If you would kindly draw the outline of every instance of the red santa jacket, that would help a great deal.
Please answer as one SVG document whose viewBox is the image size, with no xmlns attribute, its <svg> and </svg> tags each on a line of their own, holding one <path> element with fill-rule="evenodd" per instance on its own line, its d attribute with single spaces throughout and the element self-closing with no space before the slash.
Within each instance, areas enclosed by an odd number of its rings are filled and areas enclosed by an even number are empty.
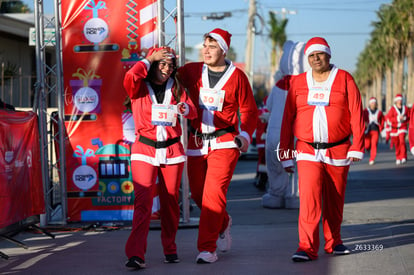
<svg viewBox="0 0 414 275">
<path fill-rule="evenodd" d="M 355 82 L 351 75 L 345 71 L 338 69 L 334 66 L 327 81 L 327 88 L 331 87 L 328 106 L 317 106 L 308 104 L 309 88 L 313 86 L 312 70 L 293 77 L 291 82 L 286 101 L 282 123 L 281 139 L 279 150 L 279 157 L 284 167 L 293 166 L 293 156 L 298 161 L 304 160 L 327 163 L 336 166 L 344 166 L 350 164 L 350 157 L 362 159 L 364 151 L 364 123 L 362 113 L 362 106 L 360 94 Z M 339 145 L 326 149 L 315 149 L 309 143 L 317 143 L 340 143 Z M 294 135 L 298 139 L 296 146 L 296 150 L 294 152 Z M 352 134 L 352 146 L 349 138 Z"/>
<path fill-rule="evenodd" d="M 414 107 L 412 107 L 411 110 L 410 115 L 410 119 L 411 117 L 409 124 L 409 140 L 410 150 L 413 155 L 414 155 Z"/>
<path fill-rule="evenodd" d="M 363 116 L 365 124 L 365 133 L 368 133 L 370 124 L 376 124 L 378 127 L 380 132 L 383 130 L 384 126 L 384 116 L 382 112 L 378 109 L 373 113 L 368 109 L 370 108 L 365 108 L 363 112 Z"/>
<path fill-rule="evenodd" d="M 157 104 L 157 102 L 154 91 L 145 79 L 148 73 L 149 65 L 148 61 L 144 60 L 136 63 L 126 74 L 124 80 L 124 86 L 131 100 L 132 110 L 137 138 L 136 142 L 132 147 L 131 160 L 140 160 L 158 166 L 161 164 L 171 164 L 183 162 L 186 158 L 181 142 L 175 143 L 166 148 L 156 148 L 138 141 L 139 137 L 143 136 L 154 141 L 165 141 L 176 138 L 181 136 L 182 132 L 180 122 L 176 121 L 175 125 L 170 126 L 156 125 L 152 122 L 152 110 L 153 104 Z M 177 101 L 186 103 L 189 111 L 185 117 L 191 119 L 196 118 L 197 112 L 187 93 L 183 92 L 179 99 L 174 96 L 173 91 L 175 87 L 174 79 L 170 78 L 167 82 L 163 104 L 168 105 L 177 105 Z"/>
<path fill-rule="evenodd" d="M 388 121 L 390 125 L 390 136 L 397 136 L 401 133 L 408 133 L 408 123 L 410 119 L 410 111 L 408 107 L 404 106 L 402 106 L 402 108 L 401 113 L 398 108 L 394 105 L 390 109 L 386 116 Z M 400 119 L 400 115 L 402 115 L 404 119 Z"/>
<path fill-rule="evenodd" d="M 229 60 L 229 66 L 225 73 L 214 87 L 210 87 L 208 77 L 208 66 L 201 62 L 187 64 L 178 69 L 178 77 L 180 82 L 188 89 L 190 96 L 198 111 L 198 117 L 190 122 L 192 130 L 188 143 L 187 155 L 197 156 L 207 154 L 210 146 L 212 150 L 224 148 L 238 148 L 234 141 L 234 137 L 239 134 L 246 138 L 250 143 L 254 130 L 256 129 L 257 107 L 253 95 L 250 84 L 245 74 L 239 69 L 233 65 Z M 205 91 L 210 88 L 215 91 L 224 91 L 224 95 L 221 111 L 205 109 L 203 100 L 208 97 L 199 95 L 201 94 L 205 95 Z M 229 129 L 229 127 L 234 127 L 234 131 L 225 134 L 219 137 L 206 140 L 197 137 L 193 134 L 207 134 L 212 133 L 220 129 Z"/>
</svg>

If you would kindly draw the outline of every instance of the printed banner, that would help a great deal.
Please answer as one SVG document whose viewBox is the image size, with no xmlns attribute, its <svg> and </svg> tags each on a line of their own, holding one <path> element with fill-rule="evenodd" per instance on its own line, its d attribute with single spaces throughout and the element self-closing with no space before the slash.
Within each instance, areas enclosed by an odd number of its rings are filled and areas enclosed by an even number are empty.
<svg viewBox="0 0 414 275">
<path fill-rule="evenodd" d="M 0 109 L 0 213 L 0 228 L 13 224 L 31 216 L 45 213 L 45 208 L 40 159 L 40 148 L 37 117 L 35 113 L 31 112 L 22 112 L 8 111 Z"/>
<path fill-rule="evenodd" d="M 131 220 L 133 211 L 133 188 L 130 164 L 130 145 L 135 141 L 135 133 L 132 115 L 126 104 L 126 94 L 123 87 L 123 79 L 126 71 L 141 58 L 143 52 L 157 44 L 156 22 L 157 16 L 157 1 L 149 0 L 75 0 L 71 1 L 62 1 L 62 42 L 65 97 L 65 123 L 68 140 L 66 145 L 67 173 L 68 221 Z"/>
</svg>

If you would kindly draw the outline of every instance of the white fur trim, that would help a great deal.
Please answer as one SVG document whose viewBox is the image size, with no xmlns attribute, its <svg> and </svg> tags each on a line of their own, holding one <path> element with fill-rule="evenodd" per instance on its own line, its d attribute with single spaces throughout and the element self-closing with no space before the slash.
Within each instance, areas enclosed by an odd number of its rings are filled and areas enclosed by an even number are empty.
<svg viewBox="0 0 414 275">
<path fill-rule="evenodd" d="M 412 149 L 410 150 L 413 156 L 414 154 L 414 146 L 410 148 Z"/>
<path fill-rule="evenodd" d="M 369 104 L 373 103 L 377 103 L 377 100 L 375 99 L 370 99 L 369 102 Z"/>
<path fill-rule="evenodd" d="M 142 59 L 141 61 L 146 65 L 147 71 L 149 71 L 151 65 L 150 61 L 149 61 L 146 59 Z"/>
<path fill-rule="evenodd" d="M 210 36 L 216 40 L 220 47 L 223 51 L 225 53 L 227 53 L 229 48 L 228 47 L 227 43 L 225 41 L 219 34 L 213 33 L 209 33 L 208 36 Z"/>
<path fill-rule="evenodd" d="M 394 98 L 394 102 L 396 102 L 398 100 L 402 100 L 403 99 L 402 96 L 397 96 Z"/>
<path fill-rule="evenodd" d="M 305 153 L 298 153 L 296 160 L 299 161 L 306 160 L 304 161 L 322 162 L 330 165 L 337 166 L 346 166 L 351 164 L 351 161 L 348 159 L 333 159 L 325 156 L 325 155 L 320 153 L 316 155 L 309 154 Z M 321 151 L 326 151 L 324 150 L 318 150 Z"/>
<path fill-rule="evenodd" d="M 362 158 L 363 160 L 364 153 L 356 151 L 349 151 L 347 154 L 347 158 L 357 158 L 361 160 Z"/>
<path fill-rule="evenodd" d="M 167 164 L 167 165 L 171 164 L 175 164 L 183 162 L 187 161 L 186 160 L 186 156 L 180 156 L 173 158 L 167 158 L 165 162 L 166 163 L 160 163 L 157 159 L 157 158 L 152 157 L 142 154 L 131 154 L 131 161 L 142 161 L 150 164 L 154 166 L 160 166 L 160 164 Z"/>
<path fill-rule="evenodd" d="M 305 53 L 305 54 L 307 58 L 311 53 L 315 51 L 319 51 L 324 52 L 330 55 L 331 57 L 331 53 L 330 48 L 322 44 L 314 44 L 310 46 L 309 46 Z"/>
<path fill-rule="evenodd" d="M 244 131 L 243 130 L 240 134 L 240 136 L 244 137 L 247 141 L 249 145 L 251 142 L 250 137 L 248 133 Z"/>
</svg>

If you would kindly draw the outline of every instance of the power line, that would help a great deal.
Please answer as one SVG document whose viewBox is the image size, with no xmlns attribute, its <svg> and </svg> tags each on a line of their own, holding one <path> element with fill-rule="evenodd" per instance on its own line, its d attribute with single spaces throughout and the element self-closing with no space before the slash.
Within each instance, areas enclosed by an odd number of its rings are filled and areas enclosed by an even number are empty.
<svg viewBox="0 0 414 275">
<path fill-rule="evenodd" d="M 287 33 L 289 37 L 290 36 L 296 36 L 315 35 L 322 35 L 341 36 L 362 35 L 368 35 L 371 33 L 369 32 L 317 32 L 311 33 L 313 32 L 309 32 L 307 33 Z M 200 33 L 186 33 L 185 36 L 197 36 L 201 37 L 204 35 Z M 246 33 L 232 33 L 232 36 L 241 36 L 245 37 L 246 35 Z M 257 36 L 267 36 L 270 34 L 268 33 L 263 33 L 259 35 Z"/>
</svg>

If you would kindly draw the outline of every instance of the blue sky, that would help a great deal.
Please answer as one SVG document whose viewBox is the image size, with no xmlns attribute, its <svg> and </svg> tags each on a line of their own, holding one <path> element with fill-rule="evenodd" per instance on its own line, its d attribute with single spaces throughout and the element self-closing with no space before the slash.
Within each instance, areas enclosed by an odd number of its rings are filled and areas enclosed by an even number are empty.
<svg viewBox="0 0 414 275">
<path fill-rule="evenodd" d="M 337 0 L 333 1 L 323 0 L 257 0 L 257 12 L 264 20 L 263 35 L 256 37 L 254 62 L 255 70 L 265 70 L 269 63 L 271 42 L 268 38 L 269 29 L 267 25 L 269 10 L 279 12 L 284 8 L 291 11 L 295 11 L 296 15 L 288 15 L 287 35 L 289 40 L 298 41 L 305 41 L 314 36 L 323 36 L 331 46 L 332 56 L 331 62 L 343 69 L 354 72 L 358 56 L 369 39 L 372 29 L 371 22 L 378 20 L 376 13 L 381 4 L 387 4 L 393 2 L 389 0 Z M 193 47 L 202 42 L 203 34 L 217 27 L 225 29 L 233 34 L 231 46 L 236 50 L 238 62 L 244 62 L 246 42 L 247 14 L 250 0 L 210 0 L 206 1 L 192 0 L 184 0 L 185 22 L 185 43 L 187 47 Z M 222 20 L 203 20 L 203 15 L 208 15 L 213 12 L 220 13 L 230 11 L 233 15 Z M 53 13 L 53 1 L 45 1 L 45 13 Z M 176 4 L 174 0 L 165 0 L 165 5 L 167 9 Z M 34 2 L 25 0 L 32 7 Z M 196 54 L 192 54 L 189 58 L 195 58 Z"/>
<path fill-rule="evenodd" d="M 287 35 L 289 40 L 298 41 L 305 41 L 314 36 L 323 36 L 331 46 L 332 56 L 331 62 L 342 68 L 351 72 L 355 70 L 358 56 L 369 39 L 372 29 L 371 22 L 378 20 L 376 13 L 381 4 L 386 4 L 392 1 L 370 0 L 337 0 L 333 1 L 323 0 L 288 0 L 284 1 L 268 0 L 257 0 L 257 11 L 264 19 L 266 23 L 269 19 L 269 10 L 280 12 L 282 8 L 296 12 L 296 15 L 288 15 Z M 232 45 L 236 50 L 239 61 L 244 61 L 245 41 L 245 36 L 247 24 L 247 12 L 249 4 L 249 0 L 209 0 L 207 5 L 200 8 L 201 1 L 195 1 L 185 0 L 184 8 L 190 16 L 185 18 L 186 34 L 199 33 L 199 36 L 190 35 L 185 38 L 187 46 L 200 42 L 202 34 L 216 27 L 224 28 L 233 34 Z M 264 29 L 264 35 L 255 37 L 255 69 L 268 67 L 271 43 L 267 36 L 269 29 L 266 25 Z M 206 15 L 210 12 L 234 11 L 232 17 L 221 20 L 204 20 L 198 15 L 205 11 Z"/>
</svg>

